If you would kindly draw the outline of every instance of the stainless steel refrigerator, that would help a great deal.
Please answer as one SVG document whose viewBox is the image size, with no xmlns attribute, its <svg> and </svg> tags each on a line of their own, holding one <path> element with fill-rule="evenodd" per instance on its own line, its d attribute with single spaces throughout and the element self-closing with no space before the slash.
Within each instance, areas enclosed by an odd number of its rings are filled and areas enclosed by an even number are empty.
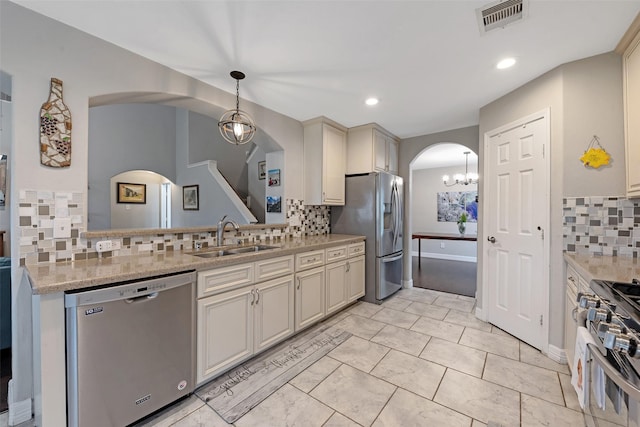
<svg viewBox="0 0 640 427">
<path fill-rule="evenodd" d="M 366 280 L 364 301 L 378 303 L 398 290 L 402 287 L 403 252 L 403 181 L 401 177 L 382 172 L 346 176 L 345 205 L 332 207 L 331 218 L 331 233 L 366 235 L 365 281 Z"/>
</svg>

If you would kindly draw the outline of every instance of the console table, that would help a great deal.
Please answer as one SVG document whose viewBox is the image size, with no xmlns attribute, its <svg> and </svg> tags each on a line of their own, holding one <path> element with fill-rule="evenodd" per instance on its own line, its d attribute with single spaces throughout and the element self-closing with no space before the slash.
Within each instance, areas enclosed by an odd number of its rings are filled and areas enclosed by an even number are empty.
<svg viewBox="0 0 640 427">
<path fill-rule="evenodd" d="M 419 266 L 420 268 L 421 252 L 421 240 L 424 239 L 449 240 L 470 241 L 477 241 L 477 235 L 462 235 L 458 233 L 449 233 L 427 232 L 413 232 L 412 235 L 412 239 L 418 239 L 418 246 Z"/>
</svg>

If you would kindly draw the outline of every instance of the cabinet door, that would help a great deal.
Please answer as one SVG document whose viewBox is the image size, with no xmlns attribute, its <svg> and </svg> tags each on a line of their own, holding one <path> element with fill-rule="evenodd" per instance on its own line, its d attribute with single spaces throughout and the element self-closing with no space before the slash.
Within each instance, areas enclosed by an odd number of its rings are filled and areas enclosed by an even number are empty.
<svg viewBox="0 0 640 427">
<path fill-rule="evenodd" d="M 637 119 L 640 117 L 640 33 L 638 33 L 626 51 L 623 56 L 624 66 L 624 106 L 625 128 L 626 165 L 627 173 L 627 197 L 640 197 L 640 169 L 638 166 L 640 163 L 640 120 Z"/>
<path fill-rule="evenodd" d="M 325 267 L 320 267 L 305 272 L 296 274 L 295 294 L 296 308 L 295 318 L 296 324 L 296 331 L 304 328 L 322 319 L 325 314 Z"/>
<path fill-rule="evenodd" d="M 373 132 L 373 169 L 377 171 L 387 171 L 388 164 L 387 161 L 387 145 L 386 136 L 380 132 L 374 129 Z"/>
<path fill-rule="evenodd" d="M 199 384 L 246 358 L 250 357 L 253 351 L 253 304 L 254 296 L 252 286 L 242 288 L 198 300 L 197 313 L 198 318 L 197 327 L 197 383 Z"/>
<path fill-rule="evenodd" d="M 348 272 L 347 274 L 348 284 L 347 288 L 348 292 L 348 302 L 351 302 L 365 295 L 365 256 L 359 256 L 348 260 Z"/>
<path fill-rule="evenodd" d="M 323 167 L 322 180 L 323 190 L 322 199 L 324 204 L 335 205 L 344 205 L 345 201 L 345 184 L 346 162 L 346 133 L 331 126 L 323 125 Z"/>
<path fill-rule="evenodd" d="M 347 302 L 347 261 L 331 263 L 326 266 L 326 313 L 327 315 L 336 311 L 343 307 Z"/>
<path fill-rule="evenodd" d="M 392 138 L 388 138 L 387 151 L 388 157 L 387 161 L 388 167 L 388 171 L 393 174 L 398 174 L 398 143 L 394 140 Z"/>
<path fill-rule="evenodd" d="M 294 277 L 292 274 L 287 276 L 256 285 L 255 290 L 256 297 L 254 307 L 254 352 L 257 352 L 285 338 L 294 333 Z"/>
<path fill-rule="evenodd" d="M 574 362 L 575 350 L 575 344 L 577 333 L 577 323 L 574 319 L 574 310 L 577 306 L 576 299 L 576 295 L 568 288 L 566 293 L 565 314 L 565 352 L 570 370 L 572 367 Z"/>
</svg>

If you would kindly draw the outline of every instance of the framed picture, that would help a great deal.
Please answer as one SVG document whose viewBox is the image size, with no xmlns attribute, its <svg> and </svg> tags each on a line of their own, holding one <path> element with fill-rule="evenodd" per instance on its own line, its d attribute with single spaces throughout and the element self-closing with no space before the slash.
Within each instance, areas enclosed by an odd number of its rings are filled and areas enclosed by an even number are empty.
<svg viewBox="0 0 640 427">
<path fill-rule="evenodd" d="M 199 185 L 190 185 L 188 186 L 183 186 L 183 210 L 199 210 Z"/>
<path fill-rule="evenodd" d="M 266 161 L 260 161 L 262 162 L 258 162 L 258 176 L 259 180 L 264 180 L 266 177 Z"/>
<path fill-rule="evenodd" d="M 280 169 L 274 169 L 268 171 L 268 186 L 280 186 Z"/>
<path fill-rule="evenodd" d="M 267 212 L 278 213 L 282 212 L 281 211 L 281 197 L 277 196 L 268 196 L 266 197 L 267 203 Z"/>
<path fill-rule="evenodd" d="M 134 204 L 146 204 L 146 184 L 124 183 L 117 182 L 117 203 Z"/>
</svg>

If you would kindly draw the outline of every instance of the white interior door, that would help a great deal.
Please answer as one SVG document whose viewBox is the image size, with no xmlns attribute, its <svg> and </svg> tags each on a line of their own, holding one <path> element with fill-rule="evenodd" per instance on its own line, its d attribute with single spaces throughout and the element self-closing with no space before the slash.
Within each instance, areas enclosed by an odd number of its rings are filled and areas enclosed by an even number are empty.
<svg viewBox="0 0 640 427">
<path fill-rule="evenodd" d="M 544 112 L 487 134 L 485 138 L 485 191 L 486 197 L 484 226 L 486 231 L 484 266 L 485 291 L 488 313 L 488 321 L 538 349 L 545 350 L 548 339 L 548 247 L 544 240 L 544 232 L 549 222 L 548 165 L 544 152 L 549 139 L 548 113 Z"/>
</svg>

